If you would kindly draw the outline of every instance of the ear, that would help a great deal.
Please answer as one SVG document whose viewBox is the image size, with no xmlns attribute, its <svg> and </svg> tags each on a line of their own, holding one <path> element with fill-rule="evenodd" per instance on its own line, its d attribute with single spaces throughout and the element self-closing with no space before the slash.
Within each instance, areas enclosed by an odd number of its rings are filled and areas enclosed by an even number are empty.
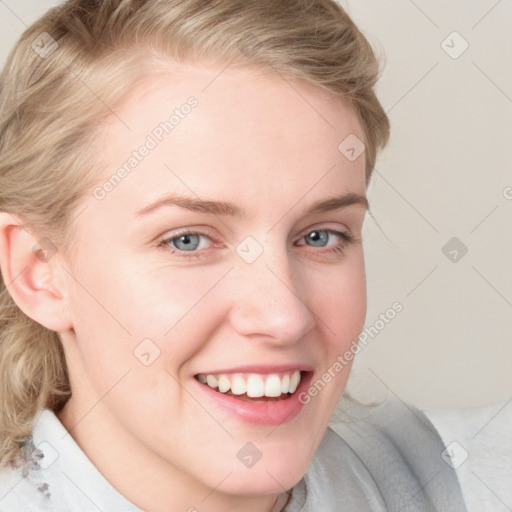
<svg viewBox="0 0 512 512">
<path fill-rule="evenodd" d="M 25 225 L 20 218 L 5 212 L 0 212 L 0 268 L 4 283 L 13 300 L 26 315 L 38 323 L 53 331 L 60 332 L 73 328 L 67 310 L 67 295 L 64 286 L 64 281 L 59 278 L 60 263 L 61 259 L 56 246 L 47 238 L 38 236 Z"/>
</svg>

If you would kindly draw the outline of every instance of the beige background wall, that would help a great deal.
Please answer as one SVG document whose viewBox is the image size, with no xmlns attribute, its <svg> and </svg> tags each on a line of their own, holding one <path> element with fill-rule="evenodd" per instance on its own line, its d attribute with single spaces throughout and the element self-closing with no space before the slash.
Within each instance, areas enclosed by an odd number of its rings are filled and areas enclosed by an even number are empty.
<svg viewBox="0 0 512 512">
<path fill-rule="evenodd" d="M 422 407 L 463 407 L 493 402 L 512 396 L 512 144 L 512 2 L 508 0 L 340 0 L 387 63 L 379 87 L 379 95 L 392 121 L 391 143 L 379 159 L 369 194 L 374 220 L 369 218 L 365 229 L 367 258 L 369 303 L 366 344 L 358 355 L 352 386 L 354 394 L 363 397 L 385 390 Z M 8 52 L 23 28 L 56 2 L 48 0 L 0 0 L 0 63 L 4 62 Z M 385 313 L 397 301 L 404 307 L 398 314 Z"/>
<path fill-rule="evenodd" d="M 512 396 L 512 189 L 512 116 L 512 2 L 491 0 L 414 1 L 410 0 L 356 0 L 343 3 L 374 43 L 385 50 L 387 63 L 380 86 L 380 96 L 392 121 L 392 140 L 377 165 L 377 173 L 369 191 L 374 214 L 386 236 L 371 221 L 367 226 L 367 248 L 369 299 L 368 324 L 397 299 L 405 309 L 360 353 L 359 364 L 401 397 L 425 407 L 448 407 L 478 405 Z M 459 241 L 445 249 L 447 258 L 442 249 L 455 236 Z M 463 244 L 468 252 L 462 257 Z M 467 43 L 468 49 L 458 56 Z"/>
</svg>

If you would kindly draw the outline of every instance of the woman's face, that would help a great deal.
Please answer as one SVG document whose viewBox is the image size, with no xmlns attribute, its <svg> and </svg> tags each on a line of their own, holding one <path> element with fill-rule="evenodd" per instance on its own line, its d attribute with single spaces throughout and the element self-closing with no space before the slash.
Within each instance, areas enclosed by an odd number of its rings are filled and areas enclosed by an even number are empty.
<svg viewBox="0 0 512 512">
<path fill-rule="evenodd" d="M 98 467 L 105 468 L 100 439 L 111 437 L 109 447 L 118 459 L 155 461 L 169 473 L 223 492 L 242 494 L 271 494 L 292 486 L 303 476 L 323 435 L 331 413 L 346 384 L 350 365 L 336 364 L 362 329 L 365 315 L 365 281 L 361 230 L 365 213 L 365 158 L 353 144 L 364 135 L 353 109 L 314 86 L 248 70 L 190 66 L 178 72 L 152 76 L 132 91 L 115 110 L 99 139 L 104 172 L 94 190 L 89 190 L 74 223 L 74 242 L 65 263 L 72 330 L 62 333 L 74 393 L 66 408 L 78 423 L 72 431 Z M 317 380 L 316 392 L 307 393 Z M 139 464 L 140 471 L 152 470 Z"/>
</svg>

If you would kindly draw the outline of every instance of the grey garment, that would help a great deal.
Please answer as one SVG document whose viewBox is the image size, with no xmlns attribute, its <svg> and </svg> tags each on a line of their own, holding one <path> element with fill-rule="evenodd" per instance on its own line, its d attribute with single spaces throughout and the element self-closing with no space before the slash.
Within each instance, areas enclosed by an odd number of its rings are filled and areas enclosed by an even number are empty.
<svg viewBox="0 0 512 512">
<path fill-rule="evenodd" d="M 505 400 L 484 406 L 446 410 L 426 410 L 426 414 L 436 427 L 452 455 L 451 462 L 456 471 L 469 512 L 512 512 L 512 397 Z"/>
<path fill-rule="evenodd" d="M 292 490 L 290 501 L 283 510 L 287 512 L 379 512 L 383 511 L 398 512 L 466 512 L 456 475 L 440 456 L 444 448 L 436 431 L 422 413 L 393 400 L 377 406 L 367 407 L 348 402 L 344 408 L 344 418 L 333 419 L 305 476 Z M 28 439 L 25 448 L 25 462 L 18 470 L 0 469 L 0 512 L 84 512 L 101 510 L 107 512 L 140 512 L 139 508 L 129 502 L 110 485 L 78 446 L 52 411 L 44 410 L 39 417 L 32 437 Z"/>
<path fill-rule="evenodd" d="M 365 406 L 345 399 L 338 415 L 334 417 L 304 478 L 293 488 L 291 500 L 282 512 L 467 512 L 458 480 L 455 472 L 442 456 L 446 457 L 445 448 L 435 428 L 422 412 L 395 399 L 390 399 L 378 406 Z"/>
</svg>

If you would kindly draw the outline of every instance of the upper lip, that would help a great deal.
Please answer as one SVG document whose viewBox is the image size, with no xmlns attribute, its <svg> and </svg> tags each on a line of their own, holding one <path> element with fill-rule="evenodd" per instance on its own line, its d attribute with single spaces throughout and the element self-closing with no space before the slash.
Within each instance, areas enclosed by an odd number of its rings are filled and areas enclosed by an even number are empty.
<svg viewBox="0 0 512 512">
<path fill-rule="evenodd" d="M 204 375 L 213 374 L 227 374 L 244 373 L 267 374 L 291 372 L 296 370 L 305 371 L 312 371 L 313 369 L 312 365 L 301 363 L 288 363 L 290 364 L 270 365 L 246 365 L 235 367 L 198 372 Z"/>
</svg>

